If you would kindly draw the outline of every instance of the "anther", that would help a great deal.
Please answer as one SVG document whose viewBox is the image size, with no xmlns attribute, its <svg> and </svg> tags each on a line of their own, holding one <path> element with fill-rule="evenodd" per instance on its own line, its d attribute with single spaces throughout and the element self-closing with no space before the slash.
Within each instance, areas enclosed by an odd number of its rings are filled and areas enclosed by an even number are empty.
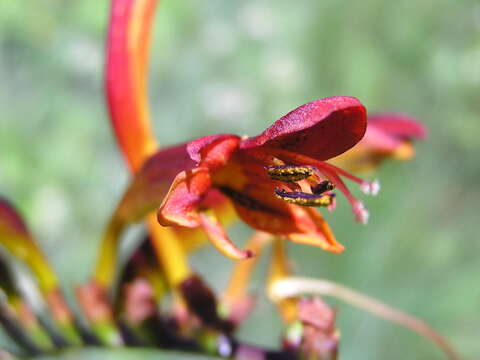
<svg viewBox="0 0 480 360">
<path fill-rule="evenodd" d="M 311 187 L 311 189 L 312 193 L 317 195 L 322 194 L 328 191 L 334 190 L 335 188 L 335 186 L 331 181 L 327 180 L 323 180 L 323 181 L 316 185 Z"/>
<path fill-rule="evenodd" d="M 335 197 L 335 193 L 321 194 L 311 194 L 303 192 L 296 192 L 298 191 L 290 192 L 282 189 L 276 188 L 275 191 L 275 196 L 280 199 L 289 203 L 305 206 L 330 206 L 333 202 Z"/>
<path fill-rule="evenodd" d="M 284 165 L 280 165 L 276 166 L 272 166 L 266 167 L 267 172 L 271 179 L 286 182 L 295 182 L 306 179 L 314 174 L 314 168 L 310 166 L 285 165 Z"/>
</svg>

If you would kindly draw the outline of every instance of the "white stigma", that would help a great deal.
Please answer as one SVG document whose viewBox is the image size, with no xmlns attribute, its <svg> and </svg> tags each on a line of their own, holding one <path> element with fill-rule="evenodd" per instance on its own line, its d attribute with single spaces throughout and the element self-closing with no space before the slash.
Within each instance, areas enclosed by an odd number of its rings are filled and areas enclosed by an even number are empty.
<svg viewBox="0 0 480 360">
<path fill-rule="evenodd" d="M 381 186 L 378 180 L 373 180 L 375 181 L 367 181 L 363 182 L 360 186 L 361 191 L 366 194 L 369 195 L 376 196 L 380 190 Z"/>
<path fill-rule="evenodd" d="M 358 201 L 353 207 L 353 211 L 355 215 L 356 220 L 361 223 L 365 225 L 368 223 L 369 216 L 369 212 L 368 211 L 365 207 L 362 202 Z"/>
<path fill-rule="evenodd" d="M 220 356 L 225 357 L 230 357 L 232 353 L 232 346 L 229 339 L 225 336 L 221 335 L 218 340 L 218 347 L 217 349 Z"/>
<path fill-rule="evenodd" d="M 334 198 L 331 203 L 331 204 L 327 206 L 327 210 L 330 212 L 333 212 L 334 211 L 336 207 L 336 203 L 337 203 L 335 198 Z"/>
</svg>

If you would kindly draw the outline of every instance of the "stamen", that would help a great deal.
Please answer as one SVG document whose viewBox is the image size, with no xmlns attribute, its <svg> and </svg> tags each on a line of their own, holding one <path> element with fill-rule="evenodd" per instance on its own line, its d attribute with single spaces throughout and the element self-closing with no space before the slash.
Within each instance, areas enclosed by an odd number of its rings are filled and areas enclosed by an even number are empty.
<svg viewBox="0 0 480 360">
<path fill-rule="evenodd" d="M 362 202 L 358 201 L 353 205 L 353 211 L 355 215 L 357 221 L 365 225 L 368 223 L 369 216 L 369 212 L 368 211 L 365 207 Z"/>
<path fill-rule="evenodd" d="M 354 214 L 356 221 L 365 224 L 368 222 L 369 212 L 361 202 L 353 196 L 339 175 L 332 170 L 328 165 L 323 168 L 320 167 L 328 163 L 322 162 L 316 163 L 321 170 L 336 186 L 345 196 L 352 206 L 352 210 Z M 362 183 L 366 181 L 362 181 Z"/>
<path fill-rule="evenodd" d="M 330 172 L 333 172 L 345 177 L 361 185 L 362 184 L 366 181 L 348 172 L 343 169 L 324 161 L 316 161 L 314 160 L 320 171 L 327 170 Z"/>
<path fill-rule="evenodd" d="M 373 180 L 375 181 L 364 181 L 360 186 L 362 192 L 368 195 L 376 196 L 380 190 L 380 184 L 378 180 Z"/>
<path fill-rule="evenodd" d="M 362 179 L 353 175 L 346 171 L 324 161 L 317 160 L 301 154 L 293 153 L 287 150 L 275 148 L 270 148 L 269 152 L 283 161 L 291 163 L 311 164 L 310 166 L 317 171 L 321 172 L 326 177 L 344 194 L 351 205 L 357 221 L 365 224 L 368 220 L 368 212 L 360 201 L 353 196 L 343 181 L 340 176 L 343 176 L 359 184 L 368 190 L 370 193 L 375 194 L 379 189 L 379 184 L 374 182 L 373 183 L 369 183 Z M 363 184 L 368 183 L 368 186 Z"/>
<path fill-rule="evenodd" d="M 275 196 L 282 200 L 293 204 L 305 206 L 322 206 L 329 207 L 333 202 L 335 195 L 334 193 L 324 194 L 311 194 L 303 192 L 293 191 L 295 192 L 289 192 L 283 189 L 275 188 Z"/>
<path fill-rule="evenodd" d="M 280 165 L 276 166 L 270 166 L 266 168 L 268 174 L 272 180 L 276 180 L 286 182 L 296 182 L 307 178 L 313 175 L 314 171 L 314 168 L 309 166 L 285 165 Z"/>
<path fill-rule="evenodd" d="M 333 212 L 335 209 L 337 204 L 336 197 L 333 197 L 332 202 L 328 207 L 327 205 L 327 209 L 329 212 Z"/>
<path fill-rule="evenodd" d="M 330 191 L 335 189 L 335 185 L 330 181 L 329 180 L 325 180 L 312 187 L 311 188 L 312 193 L 317 195 L 327 192 L 325 191 Z"/>
</svg>

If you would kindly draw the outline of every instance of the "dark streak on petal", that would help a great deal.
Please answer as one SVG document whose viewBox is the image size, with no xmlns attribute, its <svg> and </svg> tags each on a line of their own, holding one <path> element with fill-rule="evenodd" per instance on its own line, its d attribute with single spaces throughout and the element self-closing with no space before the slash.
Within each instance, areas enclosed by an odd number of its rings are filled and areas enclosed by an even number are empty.
<svg viewBox="0 0 480 360">
<path fill-rule="evenodd" d="M 245 207 L 251 210 L 258 211 L 263 211 L 269 213 L 276 214 L 280 213 L 276 210 L 263 204 L 252 198 L 244 194 L 229 187 L 225 186 L 222 186 L 218 188 L 223 194 L 227 196 L 238 205 Z"/>
</svg>

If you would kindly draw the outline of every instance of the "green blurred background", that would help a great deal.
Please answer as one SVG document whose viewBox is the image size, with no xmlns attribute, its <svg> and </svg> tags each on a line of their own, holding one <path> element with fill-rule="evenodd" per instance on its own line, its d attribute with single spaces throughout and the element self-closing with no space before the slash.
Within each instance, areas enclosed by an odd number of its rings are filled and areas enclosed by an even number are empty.
<svg viewBox="0 0 480 360">
<path fill-rule="evenodd" d="M 300 245 L 289 246 L 298 274 L 326 278 L 351 286 L 422 318 L 451 340 L 467 359 L 480 358 L 480 243 L 478 234 L 480 191 L 480 170 L 478 156 L 480 148 L 480 2 L 473 0 L 443 0 L 285 1 L 162 0 L 156 18 L 150 78 L 152 113 L 162 146 L 213 133 L 228 132 L 253 135 L 296 106 L 316 98 L 337 95 L 357 96 L 371 112 L 384 110 L 401 111 L 415 116 L 428 126 L 429 138 L 417 146 L 418 156 L 410 163 L 387 163 L 376 176 L 381 180 L 382 190 L 379 197 L 364 199 L 372 214 L 367 227 L 356 224 L 345 201 L 341 200 L 334 215 L 326 215 L 340 241 L 348 247 L 342 256 Z M 102 88 L 103 53 L 108 1 L 6 0 L 0 1 L 0 192 L 18 204 L 67 288 L 85 281 L 91 270 L 102 228 L 127 182 L 127 172 L 118 153 L 107 121 Z M 443 355 L 419 336 L 338 303 L 342 359 L 438 359 Z M 239 332 L 240 339 L 267 345 L 277 344 L 281 327 L 278 317 L 263 295 L 262 283 L 266 264 L 264 260 L 251 289 L 262 295 L 256 311 Z M 193 256 L 192 263 L 219 290 L 226 284 L 230 261 L 220 256 L 209 246 Z M 230 231 L 235 240 L 247 238 L 249 230 L 239 224 Z"/>
</svg>

